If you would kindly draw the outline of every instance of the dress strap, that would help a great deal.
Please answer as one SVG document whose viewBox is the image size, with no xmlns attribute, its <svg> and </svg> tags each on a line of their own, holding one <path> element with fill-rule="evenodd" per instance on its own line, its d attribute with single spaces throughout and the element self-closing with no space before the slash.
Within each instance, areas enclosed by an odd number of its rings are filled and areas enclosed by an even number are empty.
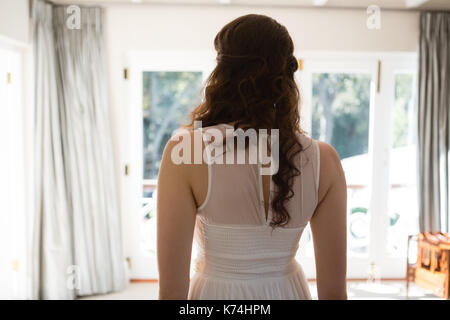
<svg viewBox="0 0 450 320">
<path fill-rule="evenodd" d="M 315 180 L 314 178 L 315 184 L 315 189 L 317 203 L 318 201 L 319 182 L 320 180 L 320 151 L 319 144 L 317 140 L 312 140 L 315 148 L 316 157 L 314 165 L 314 170 Z"/>
</svg>

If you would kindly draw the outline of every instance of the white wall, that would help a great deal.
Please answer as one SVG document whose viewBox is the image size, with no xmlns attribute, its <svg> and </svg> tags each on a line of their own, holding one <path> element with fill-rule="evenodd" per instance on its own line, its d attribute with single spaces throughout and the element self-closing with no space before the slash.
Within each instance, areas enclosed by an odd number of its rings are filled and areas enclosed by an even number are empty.
<svg viewBox="0 0 450 320">
<path fill-rule="evenodd" d="M 381 11 L 381 30 L 369 30 L 366 26 L 366 10 L 268 8 L 254 8 L 222 6 L 112 5 L 106 8 L 106 32 L 109 78 L 110 99 L 116 168 L 119 176 L 119 184 L 124 227 L 125 253 L 129 252 L 127 223 L 133 213 L 126 203 L 127 192 L 129 188 L 127 179 L 123 174 L 123 165 L 128 162 L 125 145 L 127 110 L 126 83 L 123 79 L 123 69 L 126 65 L 126 53 L 133 50 L 181 51 L 190 50 L 213 51 L 213 39 L 222 26 L 238 16 L 249 13 L 259 13 L 270 15 L 288 28 L 300 57 L 302 51 L 363 51 L 367 52 L 390 51 L 416 51 L 419 34 L 419 17 L 418 12 Z"/>
<path fill-rule="evenodd" d="M 0 0 L 0 36 L 3 36 L 15 41 L 23 43 L 28 43 L 29 39 L 29 28 L 30 24 L 29 11 L 29 0 Z"/>
<path fill-rule="evenodd" d="M 205 6 L 121 5 L 107 7 L 107 20 L 111 45 L 112 50 L 140 49 L 155 50 L 171 49 L 196 50 L 212 49 L 212 42 L 215 35 L 224 24 L 241 15 L 251 13 L 260 13 L 269 15 L 287 27 L 297 48 L 301 50 L 344 50 L 367 51 L 415 51 L 418 35 L 418 12 L 381 11 L 381 30 L 369 30 L 366 26 L 367 15 L 365 10 L 323 9 L 264 8 L 257 9 L 243 7 L 217 6 Z"/>
</svg>

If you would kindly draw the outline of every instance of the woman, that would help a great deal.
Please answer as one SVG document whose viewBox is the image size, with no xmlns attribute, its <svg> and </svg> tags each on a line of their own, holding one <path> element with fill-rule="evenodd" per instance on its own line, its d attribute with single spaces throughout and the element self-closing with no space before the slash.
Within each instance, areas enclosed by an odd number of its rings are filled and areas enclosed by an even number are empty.
<svg viewBox="0 0 450 320">
<path fill-rule="evenodd" d="M 158 240 L 158 261 L 160 280 L 159 299 L 311 299 L 310 293 L 302 269 L 295 259 L 299 239 L 306 225 L 310 222 L 314 242 L 319 299 L 346 299 L 346 182 L 339 158 L 335 150 L 326 143 L 316 141 L 304 135 L 299 126 L 299 93 L 293 76 L 298 67 L 292 40 L 285 27 L 267 16 L 251 14 L 237 18 L 222 28 L 214 40 L 217 57 L 217 65 L 207 81 L 204 100 L 191 114 L 192 120 L 189 132 L 180 134 L 166 144 L 158 181 Z M 266 145 L 271 156 L 278 150 L 278 159 L 272 157 L 270 163 L 250 163 L 251 142 L 245 143 L 244 150 L 247 160 L 245 164 L 216 163 L 207 157 L 199 162 L 192 160 L 199 147 L 189 143 L 191 149 L 180 152 L 179 143 L 196 141 L 196 134 L 200 134 L 205 142 L 200 144 L 200 152 L 204 152 L 209 142 L 224 146 L 225 154 L 235 150 L 236 146 L 228 147 L 228 140 L 205 139 L 204 128 L 217 130 L 230 138 L 229 130 L 240 129 L 247 133 L 252 129 L 279 129 L 278 144 Z M 194 230 L 199 248 L 194 279 L 190 280 L 190 263 Z M 275 163 L 278 170 L 271 175 L 262 175 L 262 169 Z M 201 121 L 204 131 L 194 130 L 194 121 Z M 176 154 L 188 161 L 173 161 Z"/>
</svg>

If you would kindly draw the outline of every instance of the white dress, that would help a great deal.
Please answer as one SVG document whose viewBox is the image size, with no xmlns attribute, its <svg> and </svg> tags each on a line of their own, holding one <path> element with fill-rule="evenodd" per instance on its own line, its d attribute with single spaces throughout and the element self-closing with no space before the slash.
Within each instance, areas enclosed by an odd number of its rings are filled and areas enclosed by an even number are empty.
<svg viewBox="0 0 450 320">
<path fill-rule="evenodd" d="M 258 165 L 243 165 L 213 164 L 208 166 L 208 191 L 205 202 L 198 209 L 195 233 L 195 237 L 198 253 L 195 263 L 195 274 L 191 281 L 189 292 L 189 299 L 243 299 L 247 300 L 260 299 L 268 300 L 281 299 L 311 299 L 309 288 L 301 267 L 295 259 L 301 235 L 313 214 L 318 202 L 318 190 L 320 155 L 317 141 L 300 134 L 298 138 L 304 150 L 297 154 L 295 160 L 302 174 L 295 178 L 293 186 L 294 195 L 286 205 L 291 218 L 287 226 L 272 228 L 269 224 L 273 215 L 269 208 L 267 221 L 264 206 L 262 181 Z M 220 125 L 215 128 L 226 129 L 229 125 Z M 271 198 L 274 188 L 271 181 Z"/>
</svg>

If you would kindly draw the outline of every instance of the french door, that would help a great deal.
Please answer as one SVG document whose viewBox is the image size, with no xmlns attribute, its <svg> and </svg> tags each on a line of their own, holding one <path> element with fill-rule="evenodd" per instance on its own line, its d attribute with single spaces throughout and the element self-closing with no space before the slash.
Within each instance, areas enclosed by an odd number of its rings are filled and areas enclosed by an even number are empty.
<svg viewBox="0 0 450 320">
<path fill-rule="evenodd" d="M 298 78 L 302 100 L 302 128 L 314 138 L 331 144 L 337 151 L 341 159 L 347 180 L 348 206 L 347 218 L 348 266 L 347 274 L 349 278 L 403 278 L 405 273 L 407 234 L 417 232 L 417 211 L 415 151 L 415 80 L 416 70 L 415 54 L 394 55 L 360 55 L 346 54 L 328 55 L 305 55 Z M 303 237 L 298 257 L 308 278 L 315 278 L 314 256 L 311 233 L 308 227 Z"/>
<path fill-rule="evenodd" d="M 329 143 L 334 146 L 341 158 L 348 185 L 348 278 L 402 278 L 405 273 L 407 235 L 417 231 L 415 120 L 416 55 L 412 54 L 343 54 L 326 54 L 302 55 L 303 67 L 297 74 L 302 99 L 301 110 L 301 124 L 303 129 L 315 138 Z M 175 128 L 188 121 L 186 117 L 191 109 L 199 102 L 199 94 L 204 81 L 214 67 L 214 56 L 199 52 L 181 53 L 161 53 L 135 52 L 128 55 L 129 77 L 128 85 L 130 111 L 124 121 L 127 125 L 125 140 L 126 172 L 122 194 L 125 206 L 121 208 L 129 214 L 123 222 L 128 235 L 125 239 L 126 252 L 131 262 L 131 278 L 157 278 L 156 249 L 156 180 L 162 151 L 165 143 Z M 302 239 L 298 257 L 308 278 L 315 278 L 314 256 L 311 233 L 308 227 Z"/>
<path fill-rule="evenodd" d="M 126 227 L 130 232 L 125 242 L 131 265 L 131 277 L 135 279 L 158 279 L 156 255 L 156 208 L 157 178 L 164 146 L 175 130 L 189 122 L 190 111 L 199 103 L 204 82 L 214 67 L 214 56 L 201 52 L 133 52 L 128 55 L 129 75 L 129 104 L 131 108 L 127 122 L 129 126 L 127 140 L 127 170 L 125 199 L 129 206 L 125 209 L 130 212 Z"/>
</svg>

